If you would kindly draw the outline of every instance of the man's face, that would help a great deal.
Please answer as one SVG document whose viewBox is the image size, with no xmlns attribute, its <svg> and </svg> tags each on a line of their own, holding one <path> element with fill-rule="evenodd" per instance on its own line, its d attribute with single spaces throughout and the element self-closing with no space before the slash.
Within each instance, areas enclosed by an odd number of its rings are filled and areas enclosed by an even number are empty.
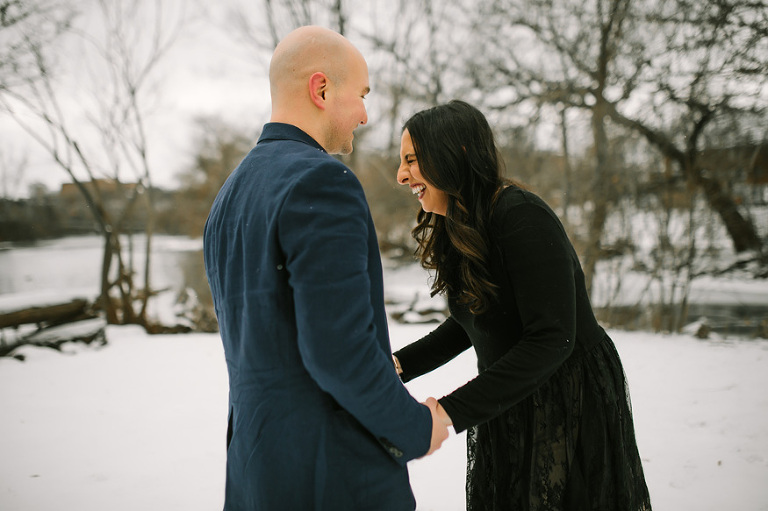
<svg viewBox="0 0 768 511">
<path fill-rule="evenodd" d="M 338 83 L 332 83 L 328 107 L 330 122 L 328 130 L 326 148 L 327 152 L 331 154 L 350 154 L 353 149 L 353 131 L 358 127 L 367 123 L 368 119 L 364 99 L 370 90 L 367 64 L 361 56 L 355 55 L 349 59 L 349 67 L 346 72 L 346 76 Z"/>
</svg>

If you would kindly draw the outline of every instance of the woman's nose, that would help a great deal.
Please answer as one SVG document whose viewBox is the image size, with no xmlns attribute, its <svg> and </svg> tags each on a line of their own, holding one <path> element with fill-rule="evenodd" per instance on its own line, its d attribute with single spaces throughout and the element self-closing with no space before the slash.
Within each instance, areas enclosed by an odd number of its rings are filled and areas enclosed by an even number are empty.
<svg viewBox="0 0 768 511">
<path fill-rule="evenodd" d="M 396 177 L 398 183 L 402 185 L 406 185 L 408 183 L 409 177 L 409 173 L 405 165 L 401 165 L 398 169 Z"/>
</svg>

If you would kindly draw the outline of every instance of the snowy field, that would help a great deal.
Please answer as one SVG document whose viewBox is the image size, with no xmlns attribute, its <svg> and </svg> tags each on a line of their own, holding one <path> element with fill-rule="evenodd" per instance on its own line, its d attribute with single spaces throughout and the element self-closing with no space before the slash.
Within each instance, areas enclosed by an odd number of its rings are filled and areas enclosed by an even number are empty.
<svg viewBox="0 0 768 511">
<path fill-rule="evenodd" d="M 108 327 L 109 346 L 98 348 L 72 346 L 63 354 L 40 348 L 25 348 L 26 362 L 0 358 L 0 511 L 46 511 L 50 510 L 109 511 L 164 510 L 206 511 L 222 508 L 227 382 L 222 350 L 216 334 L 149 337 L 136 327 Z M 611 331 L 623 360 L 630 384 L 639 444 L 655 510 L 768 511 L 768 340 L 731 340 L 703 341 L 687 337 Z M 411 479 L 420 510 L 463 510 L 464 436 L 452 436 L 435 455 L 410 463 Z M 441 396 L 473 376 L 475 360 L 470 352 L 435 372 L 407 385 L 415 397 Z M 432 327 L 392 324 L 392 342 L 395 349 L 425 334 Z"/>
<path fill-rule="evenodd" d="M 0 359 L 0 511 L 208 511 L 221 508 L 223 497 L 227 392 L 226 370 L 219 338 L 215 333 L 148 337 L 139 327 L 109 327 L 107 331 L 108 345 L 102 348 L 68 345 L 65 353 L 28 347 L 18 350 L 27 360 Z M 702 340 L 683 335 L 661 335 L 611 330 L 628 375 L 640 450 L 655 511 L 768 511 L 768 341 L 733 338 Z M 63 239 L 40 247 L 0 251 L 0 309 L 19 304 L 25 296 L 37 303 L 49 295 L 54 300 L 74 294 L 95 295 L 100 243 L 96 238 Z M 409 464 L 419 510 L 456 511 L 464 509 L 465 437 L 453 435 L 436 454 Z M 421 401 L 430 396 L 440 397 L 475 375 L 475 358 L 470 351 L 444 367 L 408 384 L 409 391 Z M 425 274 L 416 266 L 385 270 L 387 296 L 400 304 L 429 301 Z M 767 281 L 702 281 L 702 292 L 719 302 L 768 303 Z M 158 238 L 164 253 L 154 260 L 159 269 L 155 283 L 185 281 L 178 273 L 188 252 L 199 249 L 199 241 Z M 390 324 L 393 350 L 426 334 L 434 326 Z M 171 311 L 172 294 L 164 295 L 159 311 Z"/>
</svg>

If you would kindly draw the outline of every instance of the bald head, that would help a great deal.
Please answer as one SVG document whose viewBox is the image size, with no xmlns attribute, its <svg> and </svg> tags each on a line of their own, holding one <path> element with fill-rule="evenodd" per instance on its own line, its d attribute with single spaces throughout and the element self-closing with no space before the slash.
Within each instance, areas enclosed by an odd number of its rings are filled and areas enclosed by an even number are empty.
<svg viewBox="0 0 768 511">
<path fill-rule="evenodd" d="M 305 26 L 292 31 L 277 45 L 270 64 L 269 77 L 273 103 L 287 100 L 296 101 L 296 94 L 302 94 L 309 79 L 316 72 L 324 73 L 332 81 L 343 81 L 351 59 L 363 58 L 357 49 L 343 36 L 331 30 L 317 26 Z"/>
<path fill-rule="evenodd" d="M 271 60 L 269 74 L 272 103 L 272 121 L 293 124 L 309 134 L 330 153 L 336 152 L 345 153 L 351 152 L 354 129 L 367 122 L 367 115 L 363 100 L 369 89 L 367 65 L 362 55 L 346 38 L 334 31 L 318 26 L 305 26 L 292 31 L 277 46 Z"/>
</svg>

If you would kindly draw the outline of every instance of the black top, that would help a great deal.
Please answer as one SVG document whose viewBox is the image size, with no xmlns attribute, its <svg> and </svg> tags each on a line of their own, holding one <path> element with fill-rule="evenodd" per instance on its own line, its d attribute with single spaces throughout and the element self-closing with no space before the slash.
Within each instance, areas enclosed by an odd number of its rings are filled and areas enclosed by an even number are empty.
<svg viewBox="0 0 768 511">
<path fill-rule="evenodd" d="M 586 289 L 584 277 L 578 258 L 559 219 L 544 201 L 530 192 L 511 186 L 502 192 L 493 214 L 491 223 L 489 267 L 492 280 L 499 288 L 498 300 L 482 315 L 474 315 L 453 296 L 448 296 L 450 317 L 432 333 L 395 353 L 403 369 L 402 380 L 406 382 L 446 363 L 472 345 L 477 353 L 479 376 L 439 400 L 452 419 L 457 432 L 492 419 L 530 395 L 552 375 L 569 356 L 579 356 L 606 336 L 594 317 Z"/>
</svg>

